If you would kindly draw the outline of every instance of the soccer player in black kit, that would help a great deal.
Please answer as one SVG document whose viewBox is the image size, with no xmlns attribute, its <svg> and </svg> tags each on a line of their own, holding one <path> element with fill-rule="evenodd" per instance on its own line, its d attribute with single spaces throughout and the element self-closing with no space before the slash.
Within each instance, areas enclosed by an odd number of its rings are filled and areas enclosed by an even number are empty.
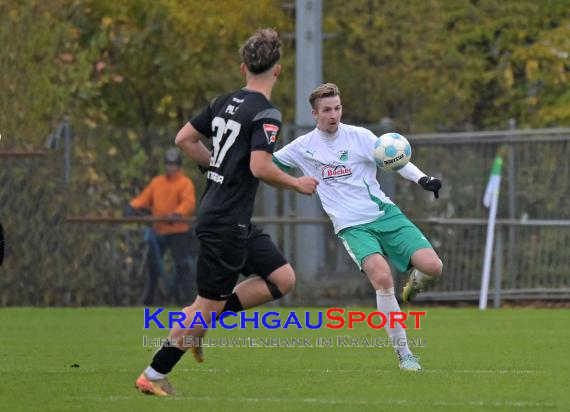
<svg viewBox="0 0 570 412">
<path fill-rule="evenodd" d="M 196 234 L 200 242 L 197 275 L 198 296 L 192 305 L 184 308 L 186 329 L 175 326 L 168 337 L 179 346 L 165 345 L 154 356 L 151 363 L 139 377 L 134 385 L 142 392 L 160 396 L 171 395 L 175 393 L 166 376 L 189 348 L 183 346 L 184 340 L 195 342 L 206 334 L 200 325 L 187 329 L 198 311 L 209 325 L 212 311 L 218 316 L 225 311 L 237 312 L 280 298 L 293 288 L 295 280 L 294 271 L 268 236 L 250 224 L 259 179 L 272 185 L 295 190 L 306 195 L 314 195 L 318 181 L 311 177 L 293 177 L 281 171 L 271 160 L 275 142 L 281 126 L 281 113 L 270 101 L 272 89 L 281 71 L 279 61 L 281 53 L 278 35 L 273 29 L 262 29 L 255 32 L 240 48 L 241 71 L 246 81 L 245 88 L 213 99 L 206 108 L 179 131 L 175 141 L 185 154 L 206 170 L 207 183 L 197 216 Z M 204 359 L 200 347 L 191 345 L 192 351 L 198 363 Z M 235 287 L 240 273 L 246 276 L 255 275 Z M 205 137 L 211 140 L 212 149 L 208 150 L 200 140 Z"/>
</svg>

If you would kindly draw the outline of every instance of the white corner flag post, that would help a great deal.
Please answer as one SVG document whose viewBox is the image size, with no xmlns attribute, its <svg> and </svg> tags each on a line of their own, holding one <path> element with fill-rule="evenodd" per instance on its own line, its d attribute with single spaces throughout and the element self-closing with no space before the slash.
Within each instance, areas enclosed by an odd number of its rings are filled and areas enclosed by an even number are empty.
<svg viewBox="0 0 570 412">
<path fill-rule="evenodd" d="M 485 252 L 481 287 L 479 305 L 479 309 L 482 310 L 486 309 L 492 259 L 495 227 L 500 188 L 502 163 L 502 156 L 497 156 L 494 161 L 489 181 L 487 185 L 483 200 L 484 205 L 488 208 L 490 208 L 487 228 Z"/>
</svg>

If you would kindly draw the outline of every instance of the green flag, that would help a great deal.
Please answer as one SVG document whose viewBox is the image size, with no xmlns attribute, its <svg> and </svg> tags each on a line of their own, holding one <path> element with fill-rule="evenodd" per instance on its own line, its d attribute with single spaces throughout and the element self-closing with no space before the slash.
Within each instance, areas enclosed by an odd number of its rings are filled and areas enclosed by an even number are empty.
<svg viewBox="0 0 570 412">
<path fill-rule="evenodd" d="M 489 208 L 491 204 L 492 198 L 494 195 L 498 195 L 500 186 L 502 165 L 503 161 L 501 156 L 497 156 L 494 161 L 492 168 L 491 174 L 487 185 L 483 199 L 483 202 L 486 207 Z"/>
</svg>

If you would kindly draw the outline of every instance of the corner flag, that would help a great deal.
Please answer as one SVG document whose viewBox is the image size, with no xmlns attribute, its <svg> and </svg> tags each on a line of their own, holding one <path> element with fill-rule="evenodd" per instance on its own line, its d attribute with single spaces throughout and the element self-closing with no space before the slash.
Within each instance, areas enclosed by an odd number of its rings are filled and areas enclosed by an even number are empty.
<svg viewBox="0 0 570 412">
<path fill-rule="evenodd" d="M 484 194 L 483 203 L 487 208 L 490 208 L 487 228 L 487 232 L 482 279 L 479 304 L 479 308 L 482 310 L 486 309 L 490 275 L 494 237 L 494 233 L 500 188 L 502 163 L 502 156 L 497 156 L 494 161 L 490 177 Z"/>
</svg>

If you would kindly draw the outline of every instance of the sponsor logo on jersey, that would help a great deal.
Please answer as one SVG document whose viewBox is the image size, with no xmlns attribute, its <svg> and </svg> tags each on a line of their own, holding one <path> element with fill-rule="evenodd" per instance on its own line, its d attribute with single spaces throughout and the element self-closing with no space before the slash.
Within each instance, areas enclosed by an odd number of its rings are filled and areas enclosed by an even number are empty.
<svg viewBox="0 0 570 412">
<path fill-rule="evenodd" d="M 346 149 L 339 151 L 339 160 L 342 161 L 348 161 L 348 150 Z"/>
<path fill-rule="evenodd" d="M 224 176 L 212 171 L 208 171 L 206 177 L 207 175 L 207 179 L 211 180 L 217 183 L 222 184 L 224 179 Z"/>
<path fill-rule="evenodd" d="M 263 129 L 265 133 L 267 141 L 268 144 L 275 143 L 279 129 L 278 125 L 264 123 L 266 124 L 263 124 Z"/>
<path fill-rule="evenodd" d="M 334 179 L 348 176 L 352 175 L 352 171 L 350 167 L 347 167 L 343 165 L 336 165 L 326 164 L 328 165 L 323 165 L 322 170 L 322 176 L 323 180 Z"/>
</svg>

